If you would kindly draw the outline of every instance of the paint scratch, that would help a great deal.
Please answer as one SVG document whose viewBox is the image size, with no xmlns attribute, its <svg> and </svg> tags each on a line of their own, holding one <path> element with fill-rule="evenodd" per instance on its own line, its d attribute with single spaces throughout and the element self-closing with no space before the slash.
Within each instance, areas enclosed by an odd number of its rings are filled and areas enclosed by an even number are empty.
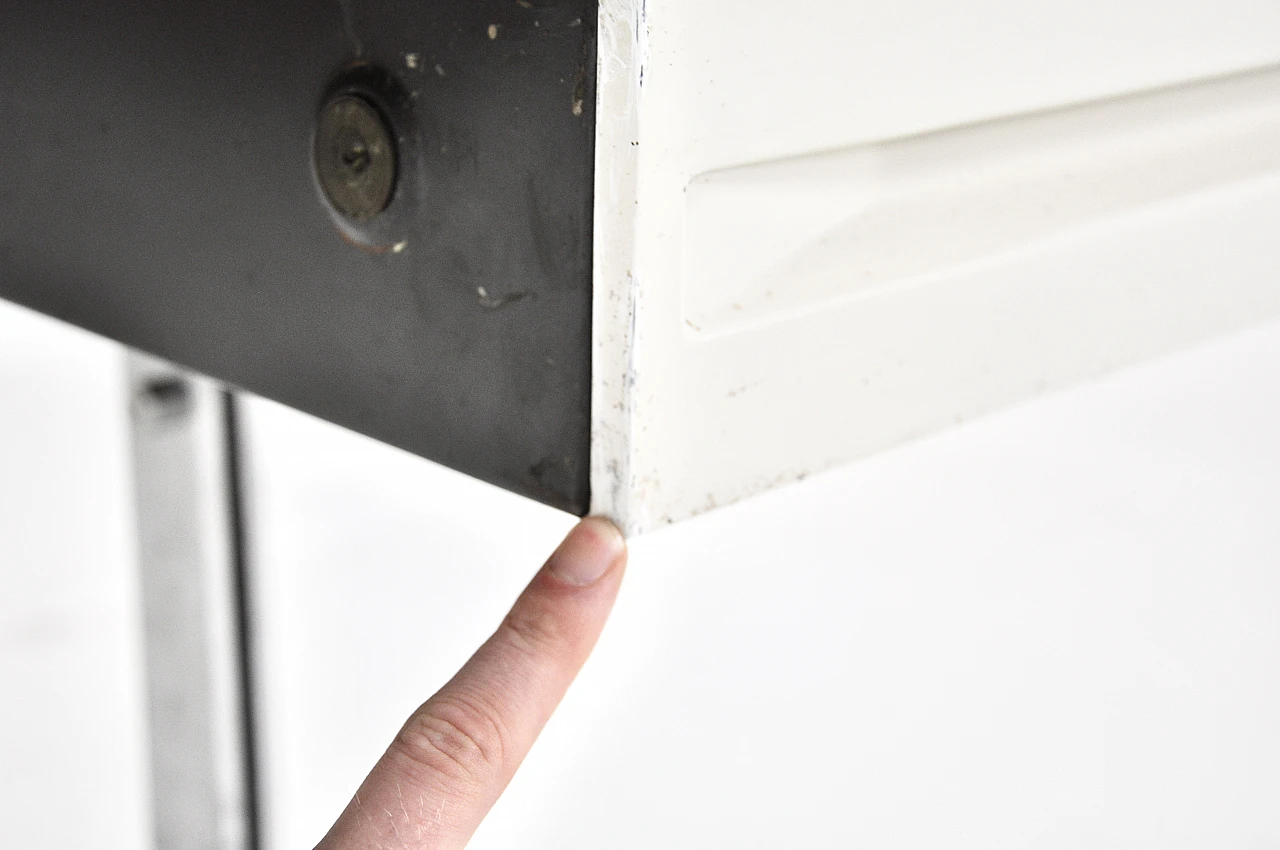
<svg viewBox="0 0 1280 850">
<path fill-rule="evenodd" d="M 487 310 L 497 310 L 514 304 L 533 294 L 524 290 L 500 296 L 490 294 L 485 287 L 477 287 L 477 295 L 480 306 Z"/>
</svg>

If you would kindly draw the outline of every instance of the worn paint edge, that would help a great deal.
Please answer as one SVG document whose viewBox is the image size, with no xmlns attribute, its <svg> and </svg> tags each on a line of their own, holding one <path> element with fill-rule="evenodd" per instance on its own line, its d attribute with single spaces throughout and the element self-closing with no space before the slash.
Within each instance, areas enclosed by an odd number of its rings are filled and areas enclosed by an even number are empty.
<svg viewBox="0 0 1280 850">
<path fill-rule="evenodd" d="M 644 61 L 645 0 L 600 0 L 598 20 L 597 101 L 593 274 L 592 423 L 590 461 L 591 513 L 611 518 L 630 537 L 641 530 L 632 509 L 633 477 L 635 353 L 639 272 L 634 267 L 639 149 L 638 119 Z"/>
</svg>

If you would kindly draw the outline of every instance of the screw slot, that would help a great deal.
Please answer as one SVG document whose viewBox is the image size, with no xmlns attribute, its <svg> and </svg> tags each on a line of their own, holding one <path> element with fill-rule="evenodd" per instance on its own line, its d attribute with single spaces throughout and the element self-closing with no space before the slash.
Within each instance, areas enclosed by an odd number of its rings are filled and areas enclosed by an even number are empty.
<svg viewBox="0 0 1280 850">
<path fill-rule="evenodd" d="M 349 147 L 342 155 L 342 160 L 349 170 L 358 175 L 366 171 L 372 162 L 367 148 L 363 143 L 357 142 Z"/>
<path fill-rule="evenodd" d="M 380 112 L 367 99 L 351 94 L 342 94 L 331 99 L 321 110 L 317 127 L 314 153 L 316 172 L 325 195 L 334 208 L 343 215 L 356 220 L 367 220 L 381 213 L 389 204 L 393 195 L 396 177 L 396 150 L 388 125 Z"/>
</svg>

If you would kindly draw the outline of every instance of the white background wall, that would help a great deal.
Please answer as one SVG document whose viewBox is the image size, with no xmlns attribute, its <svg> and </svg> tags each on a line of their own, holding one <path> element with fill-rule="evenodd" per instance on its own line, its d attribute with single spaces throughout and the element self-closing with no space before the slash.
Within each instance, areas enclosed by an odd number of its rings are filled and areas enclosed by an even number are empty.
<svg viewBox="0 0 1280 850">
<path fill-rule="evenodd" d="M 1280 847 L 1280 495 L 1280 325 L 1272 325 L 993 417 L 639 540 L 618 609 L 597 654 L 474 845 L 481 848 L 722 847 Z M 307 847 L 320 836 L 409 710 L 454 672 L 570 523 L 566 517 L 267 402 L 246 408 L 270 846 Z M 12 847 L 139 847 L 146 832 L 139 675 L 119 360 L 113 347 L 6 307 L 0 317 L 0 809 Z"/>
<path fill-rule="evenodd" d="M 148 801 L 139 590 L 134 563 L 133 517 L 122 350 L 118 346 L 0 301 L 0 846 L 50 850 L 146 847 L 150 830 Z"/>
</svg>

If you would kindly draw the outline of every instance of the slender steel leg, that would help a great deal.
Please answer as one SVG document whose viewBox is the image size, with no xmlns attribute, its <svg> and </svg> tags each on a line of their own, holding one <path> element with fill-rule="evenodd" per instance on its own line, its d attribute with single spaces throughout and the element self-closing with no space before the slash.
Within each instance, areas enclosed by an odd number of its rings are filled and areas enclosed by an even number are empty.
<svg viewBox="0 0 1280 850">
<path fill-rule="evenodd" d="M 253 850 L 256 844 L 252 782 L 252 755 L 238 505 L 233 399 L 220 386 L 149 357 L 132 355 L 129 365 L 139 552 L 142 579 L 156 847 L 166 850 Z"/>
</svg>

